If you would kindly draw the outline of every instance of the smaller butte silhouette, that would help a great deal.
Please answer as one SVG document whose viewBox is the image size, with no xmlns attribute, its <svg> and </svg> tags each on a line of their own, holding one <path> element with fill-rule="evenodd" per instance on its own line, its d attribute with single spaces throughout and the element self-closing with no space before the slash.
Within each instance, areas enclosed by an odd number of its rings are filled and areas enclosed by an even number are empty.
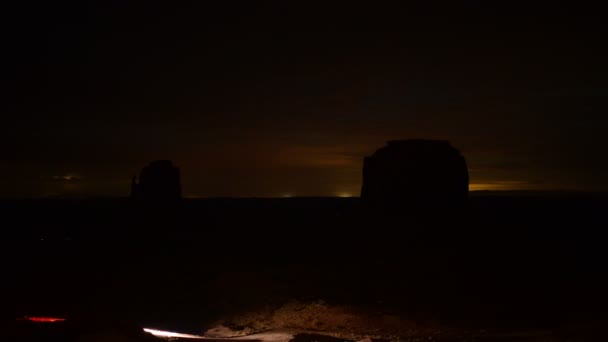
<svg viewBox="0 0 608 342">
<path fill-rule="evenodd" d="M 134 175 L 131 187 L 131 198 L 146 200 L 176 200 L 181 198 L 181 192 L 180 173 L 179 168 L 175 167 L 170 160 L 160 160 L 151 162 L 143 168 L 140 174 L 139 183 Z"/>
<path fill-rule="evenodd" d="M 365 157 L 363 168 L 363 182 L 361 194 L 361 199 L 372 203 L 387 204 L 403 202 L 415 203 L 453 202 L 467 200 L 469 180 L 467 165 L 464 157 L 448 141 L 440 140 L 408 139 L 404 140 L 387 141 L 387 145 L 377 150 L 373 155 Z"/>
</svg>

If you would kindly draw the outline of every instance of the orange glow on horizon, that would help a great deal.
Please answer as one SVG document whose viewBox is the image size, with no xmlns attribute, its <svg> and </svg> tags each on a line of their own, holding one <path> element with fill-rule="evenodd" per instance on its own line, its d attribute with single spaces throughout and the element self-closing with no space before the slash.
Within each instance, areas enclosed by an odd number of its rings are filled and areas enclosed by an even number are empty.
<svg viewBox="0 0 608 342">
<path fill-rule="evenodd" d="M 354 197 L 351 193 L 345 192 L 341 192 L 343 193 L 339 193 L 338 192 L 337 197 L 346 198 L 350 197 Z"/>
<path fill-rule="evenodd" d="M 535 187 L 528 182 L 520 181 L 495 181 L 497 182 L 477 183 L 469 183 L 469 191 L 502 191 L 525 190 L 535 190 L 539 187 Z"/>
</svg>

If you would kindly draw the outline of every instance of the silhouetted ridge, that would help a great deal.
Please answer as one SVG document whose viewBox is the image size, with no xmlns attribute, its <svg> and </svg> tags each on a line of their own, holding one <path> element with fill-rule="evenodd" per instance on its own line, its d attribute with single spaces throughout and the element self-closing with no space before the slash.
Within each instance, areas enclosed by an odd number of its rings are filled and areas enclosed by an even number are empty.
<svg viewBox="0 0 608 342">
<path fill-rule="evenodd" d="M 170 160 L 158 160 L 150 163 L 142 169 L 139 178 L 139 183 L 137 183 L 136 177 L 133 177 L 132 183 L 131 196 L 133 198 L 151 200 L 173 200 L 181 198 L 181 189 L 179 168 L 175 167 Z"/>
<path fill-rule="evenodd" d="M 436 140 L 411 139 L 403 140 L 388 141 L 386 146 L 379 149 L 371 156 L 365 157 L 363 168 L 363 181 L 361 197 L 365 201 L 378 203 L 411 202 L 459 201 L 467 198 L 469 177 L 465 158 L 448 141 Z"/>
</svg>

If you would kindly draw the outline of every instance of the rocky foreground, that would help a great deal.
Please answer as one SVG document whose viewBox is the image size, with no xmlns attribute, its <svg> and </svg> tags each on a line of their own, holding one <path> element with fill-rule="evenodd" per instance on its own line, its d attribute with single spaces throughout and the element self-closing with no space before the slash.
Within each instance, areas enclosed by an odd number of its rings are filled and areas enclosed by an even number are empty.
<svg viewBox="0 0 608 342">
<path fill-rule="evenodd" d="M 136 324 L 104 319 L 67 319 L 61 322 L 34 322 L 27 319 L 22 319 L 6 323 L 3 329 L 5 336 L 2 340 L 20 342 L 46 341 L 95 342 L 148 342 L 205 340 L 209 342 L 375 342 L 402 341 L 501 341 L 506 342 L 525 341 L 536 342 L 597 341 L 606 340 L 601 323 L 595 323 L 584 326 L 570 326 L 551 331 L 534 329 L 501 329 L 494 327 L 459 327 L 444 325 L 437 322 L 415 322 L 394 314 L 344 306 L 334 306 L 319 302 L 308 303 L 290 302 L 278 308 L 268 308 L 235 314 L 226 316 L 217 322 L 207 323 L 207 328 L 202 330 L 201 334 L 186 337 L 160 336 L 148 332 L 142 327 Z"/>
</svg>

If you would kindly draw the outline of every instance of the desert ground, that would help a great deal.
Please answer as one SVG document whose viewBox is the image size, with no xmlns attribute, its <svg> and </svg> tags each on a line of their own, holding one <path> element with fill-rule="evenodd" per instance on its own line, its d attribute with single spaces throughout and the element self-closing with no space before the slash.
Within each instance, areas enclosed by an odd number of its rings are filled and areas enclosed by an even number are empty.
<svg viewBox="0 0 608 342">
<path fill-rule="evenodd" d="M 600 194 L 482 194 L 472 195 L 468 202 L 458 206 L 370 208 L 356 198 L 227 199 L 187 200 L 171 204 L 142 204 L 123 199 L 91 200 L 39 200 L 5 201 L 0 204 L 5 221 L 1 250 L 3 254 L 2 318 L 11 340 L 139 341 L 160 339 L 140 330 L 146 328 L 185 333 L 211 339 L 248 339 L 277 342 L 389 340 L 395 341 L 603 341 L 606 321 L 606 250 L 604 244 L 607 196 Z M 65 317 L 66 321 L 58 325 L 42 325 L 18 319 L 27 316 Z"/>
</svg>

